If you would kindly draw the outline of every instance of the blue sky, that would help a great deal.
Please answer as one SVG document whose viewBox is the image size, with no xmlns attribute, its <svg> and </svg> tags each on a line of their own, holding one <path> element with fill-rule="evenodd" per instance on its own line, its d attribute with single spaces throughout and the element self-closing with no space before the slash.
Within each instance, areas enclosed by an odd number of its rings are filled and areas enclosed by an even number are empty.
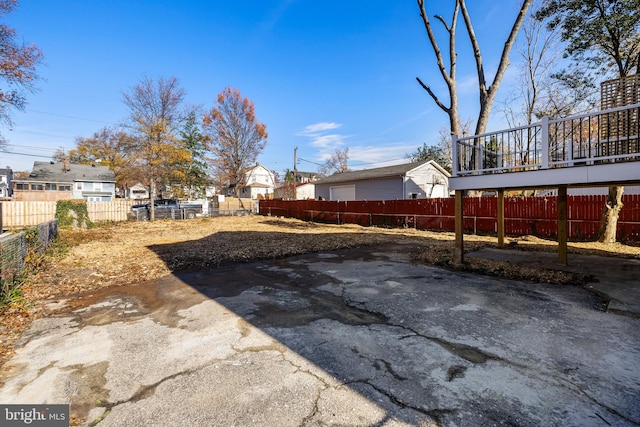
<svg viewBox="0 0 640 427">
<path fill-rule="evenodd" d="M 187 93 L 187 102 L 213 108 L 215 96 L 227 86 L 234 87 L 255 103 L 257 118 L 268 126 L 269 142 L 257 160 L 280 173 L 293 167 L 293 150 L 297 145 L 298 170 L 314 171 L 334 149 L 349 147 L 349 166 L 354 169 L 377 167 L 400 162 L 423 143 L 436 144 L 439 130 L 449 124 L 447 118 L 414 79 L 420 75 L 446 102 L 448 98 L 414 0 L 249 0 L 245 1 L 83 0 L 24 0 L 5 20 L 25 42 L 38 44 L 45 56 L 36 93 L 30 94 L 26 111 L 13 114 L 14 128 L 1 130 L 9 142 L 8 151 L 21 154 L 0 153 L 0 167 L 11 166 L 14 170 L 31 170 L 34 161 L 47 161 L 57 148 L 72 149 L 78 136 L 88 137 L 105 126 L 121 123 L 128 118 L 122 95 L 138 83 L 142 77 L 177 77 Z M 489 75 L 494 68 L 504 40 L 518 11 L 518 0 L 499 2 L 468 2 Z M 462 117 L 471 117 L 477 110 L 475 66 L 466 60 L 469 47 L 460 17 L 458 75 Z M 432 1 L 428 9 L 431 15 L 438 13 L 449 19 L 452 2 Z M 500 93 L 506 96 L 511 77 L 507 76 Z M 500 113 L 494 110 L 497 123 Z"/>
</svg>

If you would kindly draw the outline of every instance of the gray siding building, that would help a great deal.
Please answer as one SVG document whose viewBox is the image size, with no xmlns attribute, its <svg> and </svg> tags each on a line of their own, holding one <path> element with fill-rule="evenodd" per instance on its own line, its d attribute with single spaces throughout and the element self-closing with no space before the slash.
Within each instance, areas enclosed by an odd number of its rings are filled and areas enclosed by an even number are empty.
<svg viewBox="0 0 640 427">
<path fill-rule="evenodd" d="M 323 178 L 315 182 L 315 199 L 348 201 L 355 200 L 392 200 L 445 197 L 449 197 L 448 181 L 450 174 L 433 160 L 386 167 L 340 173 Z"/>
</svg>

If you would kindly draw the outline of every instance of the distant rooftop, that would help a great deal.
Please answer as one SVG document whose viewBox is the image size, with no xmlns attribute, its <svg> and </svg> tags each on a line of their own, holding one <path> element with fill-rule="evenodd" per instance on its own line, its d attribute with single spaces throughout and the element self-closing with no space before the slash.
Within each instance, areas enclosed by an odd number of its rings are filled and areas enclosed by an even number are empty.
<svg viewBox="0 0 640 427">
<path fill-rule="evenodd" d="M 69 164 L 67 170 L 64 163 L 41 162 L 35 161 L 33 169 L 28 178 L 22 179 L 19 181 L 66 182 L 83 181 L 106 182 L 115 182 L 115 173 L 104 166 L 89 165 Z"/>
</svg>

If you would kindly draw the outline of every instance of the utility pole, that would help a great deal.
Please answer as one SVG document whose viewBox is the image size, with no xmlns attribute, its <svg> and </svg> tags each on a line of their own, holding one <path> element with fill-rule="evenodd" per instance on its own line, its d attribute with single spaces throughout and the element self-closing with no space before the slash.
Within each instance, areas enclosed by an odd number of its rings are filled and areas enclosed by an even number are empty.
<svg viewBox="0 0 640 427">
<path fill-rule="evenodd" d="M 297 201 L 297 193 L 296 189 L 297 185 L 297 156 L 296 158 L 298 146 L 297 148 L 297 145 L 294 149 L 294 161 L 293 176 L 293 199 Z"/>
</svg>

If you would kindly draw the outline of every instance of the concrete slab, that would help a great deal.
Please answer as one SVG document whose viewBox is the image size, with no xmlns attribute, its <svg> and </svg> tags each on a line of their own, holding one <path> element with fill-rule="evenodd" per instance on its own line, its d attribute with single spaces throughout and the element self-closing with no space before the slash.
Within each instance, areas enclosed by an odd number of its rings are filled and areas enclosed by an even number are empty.
<svg viewBox="0 0 640 427">
<path fill-rule="evenodd" d="M 281 426 L 324 425 L 375 426 L 605 425 L 636 426 L 640 423 L 640 319 L 604 312 L 601 297 L 580 287 L 526 283 L 460 273 L 411 263 L 411 245 L 391 245 L 321 253 L 207 271 L 192 272 L 70 299 L 45 318 L 35 321 L 19 342 L 15 356 L 0 370 L 0 403 L 71 403 L 71 413 L 79 425 L 126 426 Z"/>
<path fill-rule="evenodd" d="M 640 317 L 640 259 L 632 259 L 607 256 L 572 254 L 568 256 L 568 265 L 558 264 L 557 253 L 526 251 L 522 250 L 487 248 L 467 254 L 467 256 L 488 259 L 497 260 L 555 270 L 574 272 L 592 277 L 590 282 L 586 284 L 585 288 L 597 293 L 605 299 L 608 311 L 614 311 L 631 316 Z"/>
</svg>

